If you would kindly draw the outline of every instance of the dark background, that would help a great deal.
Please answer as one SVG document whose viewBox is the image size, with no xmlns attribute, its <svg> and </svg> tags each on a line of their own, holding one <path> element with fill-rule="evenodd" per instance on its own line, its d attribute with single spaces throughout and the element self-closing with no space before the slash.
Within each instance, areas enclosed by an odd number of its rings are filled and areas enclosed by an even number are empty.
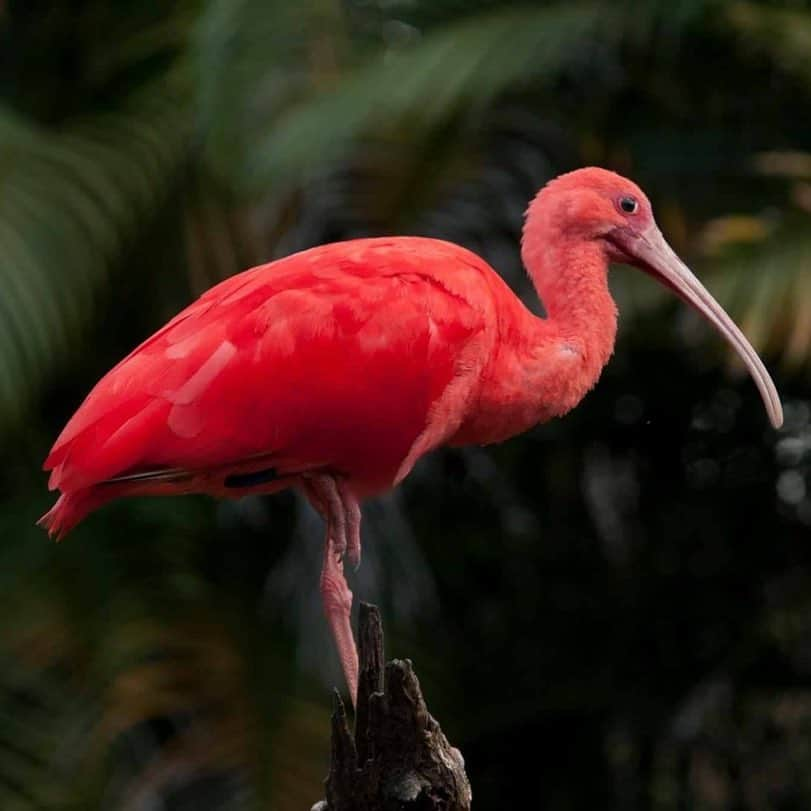
<svg viewBox="0 0 811 811">
<path fill-rule="evenodd" d="M 559 172 L 595 162 L 630 175 L 648 190 L 664 233 L 746 331 L 772 369 L 785 402 L 786 427 L 771 431 L 756 392 L 712 330 L 636 271 L 618 267 L 610 274 L 622 317 L 616 354 L 595 391 L 570 415 L 495 448 L 440 452 L 423 461 L 397 493 L 366 505 L 364 566 L 352 581 L 356 596 L 382 605 L 390 655 L 413 658 L 431 709 L 466 759 L 477 809 L 806 809 L 811 807 L 811 144 L 811 4 L 804 2 L 491 2 L 451 0 L 137 0 L 0 0 L 0 809 L 18 809 L 306 809 L 324 793 L 331 685 L 341 679 L 316 595 L 322 531 L 314 514 L 292 495 L 222 504 L 200 497 L 122 501 L 93 515 L 62 545 L 52 544 L 33 522 L 52 502 L 39 466 L 58 431 L 96 380 L 127 351 L 205 288 L 239 269 L 321 242 L 367 234 L 424 233 L 464 243 L 490 260 L 522 296 L 532 296 L 517 257 L 522 211 L 538 187 Z"/>
</svg>

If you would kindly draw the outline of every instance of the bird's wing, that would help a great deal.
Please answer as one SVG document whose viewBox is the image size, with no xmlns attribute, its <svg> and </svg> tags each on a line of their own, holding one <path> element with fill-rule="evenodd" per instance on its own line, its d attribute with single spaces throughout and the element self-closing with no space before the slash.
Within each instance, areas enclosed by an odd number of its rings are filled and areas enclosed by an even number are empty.
<svg viewBox="0 0 811 811">
<path fill-rule="evenodd" d="M 52 487 L 71 492 L 117 476 L 157 468 L 210 469 L 256 457 L 272 458 L 274 467 L 293 472 L 326 466 L 370 482 L 402 467 L 416 445 L 424 452 L 450 435 L 461 420 L 493 341 L 487 264 L 463 249 L 433 240 L 404 238 L 351 241 L 319 247 L 240 274 L 213 288 L 135 350 L 99 382 L 64 429 L 46 461 Z"/>
</svg>

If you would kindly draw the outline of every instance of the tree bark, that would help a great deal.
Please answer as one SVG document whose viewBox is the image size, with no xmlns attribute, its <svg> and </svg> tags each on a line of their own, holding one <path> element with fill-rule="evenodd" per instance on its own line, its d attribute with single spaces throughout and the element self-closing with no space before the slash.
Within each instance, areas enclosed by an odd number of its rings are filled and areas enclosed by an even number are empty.
<svg viewBox="0 0 811 811">
<path fill-rule="evenodd" d="M 359 658 L 360 670 L 354 736 L 350 733 L 345 709 L 337 690 L 332 718 L 332 743 L 330 768 L 326 783 L 326 798 L 313 806 L 311 811 L 470 811 L 471 791 L 460 752 L 449 744 L 439 725 L 428 711 L 410 660 L 394 660 L 384 664 L 382 625 L 378 608 L 361 602 L 359 621 Z"/>
</svg>

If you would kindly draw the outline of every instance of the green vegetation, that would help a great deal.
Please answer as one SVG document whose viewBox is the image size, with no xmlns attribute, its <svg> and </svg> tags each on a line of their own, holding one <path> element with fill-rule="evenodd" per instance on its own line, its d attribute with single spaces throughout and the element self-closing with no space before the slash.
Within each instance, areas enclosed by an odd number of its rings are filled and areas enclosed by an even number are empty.
<svg viewBox="0 0 811 811">
<path fill-rule="evenodd" d="M 629 174 L 651 194 L 662 229 L 768 358 L 785 399 L 787 426 L 778 436 L 769 431 L 754 387 L 731 367 L 713 334 L 640 274 L 618 268 L 611 279 L 623 316 L 617 354 L 598 388 L 573 415 L 498 448 L 440 453 L 420 466 L 399 494 L 369 506 L 365 563 L 354 582 L 357 596 L 381 603 L 393 654 L 413 658 L 432 709 L 465 755 L 478 807 L 655 809 L 806 808 L 811 801 L 811 550 L 811 46 L 811 4 L 802 0 L 511 3 L 480 0 L 177 0 L 173 2 L 0 0 L 0 486 L 0 806 L 4 809 L 303 809 L 320 797 L 326 766 L 330 682 L 339 678 L 316 596 L 320 532 L 315 518 L 291 496 L 218 504 L 203 498 L 136 500 L 107 507 L 57 547 L 32 525 L 51 502 L 38 466 L 63 423 L 102 372 L 195 295 L 232 272 L 315 243 L 367 234 L 423 233 L 459 241 L 487 257 L 521 293 L 529 292 L 517 257 L 521 215 L 534 190 L 560 171 L 595 162 Z"/>
</svg>

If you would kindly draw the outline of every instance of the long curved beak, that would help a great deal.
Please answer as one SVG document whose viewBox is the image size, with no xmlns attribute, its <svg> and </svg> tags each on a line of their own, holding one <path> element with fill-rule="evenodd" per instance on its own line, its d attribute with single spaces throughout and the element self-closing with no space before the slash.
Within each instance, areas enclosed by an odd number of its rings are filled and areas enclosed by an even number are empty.
<svg viewBox="0 0 811 811">
<path fill-rule="evenodd" d="M 774 382 L 754 349 L 740 330 L 717 302 L 667 243 L 659 229 L 654 224 L 642 234 L 623 233 L 620 244 L 634 263 L 670 288 L 681 298 L 700 312 L 722 335 L 741 357 L 758 388 L 772 425 L 778 429 L 783 423 L 782 406 Z"/>
</svg>

